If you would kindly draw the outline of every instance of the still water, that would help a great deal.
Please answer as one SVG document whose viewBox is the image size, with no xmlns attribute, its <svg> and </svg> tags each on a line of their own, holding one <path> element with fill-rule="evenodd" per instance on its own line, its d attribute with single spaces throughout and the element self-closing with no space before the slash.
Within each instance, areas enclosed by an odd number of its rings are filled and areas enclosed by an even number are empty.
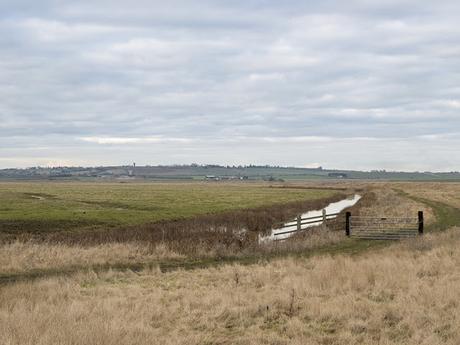
<svg viewBox="0 0 460 345">
<path fill-rule="evenodd" d="M 362 197 L 357 194 L 349 198 L 334 202 L 325 207 L 326 214 L 331 214 L 338 213 L 349 207 L 354 206 Z M 296 221 L 286 222 L 282 228 L 272 229 L 270 234 L 265 236 L 259 236 L 259 243 L 270 241 L 277 239 L 284 239 L 294 234 L 292 233 L 277 235 L 278 233 L 296 229 Z M 320 210 L 314 210 L 301 214 L 302 218 L 307 218 L 311 217 L 322 216 L 322 209 Z M 310 224 L 302 225 L 302 230 L 309 227 L 321 225 L 322 221 L 314 224 Z M 335 216 L 331 217 L 326 218 L 328 219 L 333 219 L 337 217 Z"/>
</svg>

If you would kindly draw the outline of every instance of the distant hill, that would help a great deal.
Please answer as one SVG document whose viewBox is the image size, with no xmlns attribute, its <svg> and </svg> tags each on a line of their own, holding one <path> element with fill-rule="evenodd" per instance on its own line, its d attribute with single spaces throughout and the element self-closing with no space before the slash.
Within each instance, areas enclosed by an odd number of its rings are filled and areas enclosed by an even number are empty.
<svg viewBox="0 0 460 345">
<path fill-rule="evenodd" d="M 437 181 L 460 180 L 460 172 L 402 172 L 381 170 L 377 171 L 366 171 L 340 170 L 317 168 L 305 168 L 249 165 L 249 166 L 193 165 L 149 166 L 119 166 L 97 167 L 55 167 L 51 168 L 41 167 L 36 167 L 24 169 L 6 169 L 0 170 L 0 180 L 23 179 L 47 179 L 60 180 L 77 179 L 82 180 L 89 179 L 124 180 L 135 179 L 140 180 L 144 179 L 149 180 L 263 180 L 279 181 L 284 180 L 343 179 L 399 180 L 405 181 L 412 180 L 424 180 Z"/>
</svg>

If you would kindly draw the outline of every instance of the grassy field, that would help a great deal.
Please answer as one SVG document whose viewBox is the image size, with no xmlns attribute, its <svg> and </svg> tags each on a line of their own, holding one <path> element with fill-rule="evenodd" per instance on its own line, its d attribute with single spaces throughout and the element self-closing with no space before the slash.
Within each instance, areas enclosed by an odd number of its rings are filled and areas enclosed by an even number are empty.
<svg viewBox="0 0 460 345">
<path fill-rule="evenodd" d="M 350 191 L 360 189 L 365 196 L 353 210 L 353 214 L 370 215 L 407 216 L 424 209 L 428 232 L 425 237 L 401 242 L 360 241 L 346 238 L 343 231 L 314 231 L 281 244 L 261 246 L 234 247 L 221 239 L 208 247 L 204 241 L 196 244 L 202 251 L 195 253 L 182 251 L 185 242 L 169 242 L 152 238 L 139 241 L 106 242 L 88 245 L 27 241 L 19 241 L 0 245 L 0 278 L 14 278 L 0 287 L 0 344 L 265 344 L 458 344 L 460 313 L 460 269 L 460 211 L 457 204 L 460 184 L 448 184 L 441 188 L 435 183 L 344 183 L 340 186 Z M 242 187 L 269 193 L 300 192 L 302 188 L 279 189 L 248 185 Z M 235 187 L 215 184 L 203 194 Z M 150 188 L 178 188 L 182 185 L 158 185 Z M 281 207 L 278 203 L 276 208 L 267 208 L 262 214 L 273 213 Z M 252 217 L 259 214 L 245 211 L 235 215 Z M 302 189 L 311 197 L 321 190 Z M 331 187 L 321 182 L 303 187 Z M 305 202 L 295 206 L 302 208 L 316 206 Z M 197 184 L 186 187 L 200 189 L 208 185 Z M 211 236 L 212 232 L 196 232 L 201 236 Z M 33 197 L 44 196 L 34 189 Z M 252 198 L 253 193 L 248 192 L 245 198 Z M 206 224 L 199 221 L 197 229 Z"/>
<path fill-rule="evenodd" d="M 228 211 L 325 198 L 332 196 L 335 192 L 330 190 L 281 189 L 271 188 L 267 185 L 245 184 L 246 185 L 185 183 L 176 184 L 158 183 L 40 183 L 0 183 L 0 231 L 11 232 L 38 231 L 42 232 L 97 227 L 110 227 L 124 225 L 133 225 L 159 221 L 185 218 L 199 215 L 220 213 Z"/>
</svg>

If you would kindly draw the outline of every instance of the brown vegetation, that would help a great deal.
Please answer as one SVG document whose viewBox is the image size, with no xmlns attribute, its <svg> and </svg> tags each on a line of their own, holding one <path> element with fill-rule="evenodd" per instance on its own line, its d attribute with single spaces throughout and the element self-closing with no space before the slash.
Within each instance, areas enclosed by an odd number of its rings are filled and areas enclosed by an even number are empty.
<svg viewBox="0 0 460 345">
<path fill-rule="evenodd" d="M 86 269 L 90 270 L 101 266 L 108 267 L 136 267 L 156 265 L 172 261 L 178 265 L 185 265 L 196 259 L 204 260 L 210 258 L 216 259 L 223 258 L 262 258 L 280 254 L 299 253 L 338 243 L 346 239 L 343 232 L 324 231 L 319 228 L 308 231 L 301 235 L 301 240 L 292 240 L 281 242 L 273 242 L 262 245 L 254 245 L 236 250 L 223 246 L 214 245 L 213 247 L 197 247 L 194 258 L 174 251 L 165 243 L 151 244 L 144 242 L 110 243 L 88 246 L 29 242 L 15 242 L 0 246 L 0 277 L 8 281 L 23 278 L 27 278 L 30 273 L 42 276 L 73 272 Z"/>
<path fill-rule="evenodd" d="M 383 187 L 374 187 L 371 192 L 372 196 L 363 201 L 358 209 L 354 213 L 355 215 L 364 216 L 376 216 L 399 217 L 417 217 L 418 211 L 423 211 L 426 219 L 428 223 L 434 221 L 434 216 L 432 210 L 426 205 L 403 196 L 389 186 Z"/>
<path fill-rule="evenodd" d="M 406 192 L 414 196 L 436 201 L 441 202 L 460 209 L 460 183 L 439 183 L 432 182 L 428 183 L 405 183 L 395 184 L 394 187 L 403 189 Z"/>
<path fill-rule="evenodd" d="M 265 264 L 246 266 L 235 265 L 209 269 L 165 273 L 155 270 L 136 274 L 131 272 L 81 273 L 69 278 L 53 278 L 31 283 L 21 283 L 1 288 L 0 296 L 0 344 L 86 344 L 335 344 L 457 344 L 460 337 L 460 291 L 459 287 L 460 265 L 460 229 L 453 229 L 445 233 L 428 236 L 355 257 L 343 256 L 323 256 L 306 260 L 284 259 Z"/>
<path fill-rule="evenodd" d="M 55 269 L 53 270 L 66 269 L 70 267 L 78 267 L 81 269 L 98 265 L 112 265 L 145 262 L 149 262 L 161 259 L 176 259 L 184 257 L 167 248 L 164 243 L 155 244 L 141 243 L 111 243 L 85 247 L 76 245 L 72 246 L 61 244 L 40 243 L 28 242 L 13 242 L 15 243 L 5 244 L 0 247 L 1 252 L 0 259 L 1 274 L 23 273 L 36 270 Z"/>
</svg>

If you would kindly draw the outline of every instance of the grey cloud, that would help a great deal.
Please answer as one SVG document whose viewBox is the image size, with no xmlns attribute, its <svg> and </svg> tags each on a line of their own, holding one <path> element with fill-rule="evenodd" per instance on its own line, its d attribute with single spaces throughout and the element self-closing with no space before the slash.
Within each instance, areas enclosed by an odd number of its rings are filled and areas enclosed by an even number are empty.
<svg viewBox="0 0 460 345">
<path fill-rule="evenodd" d="M 292 1 L 284 2 L 255 0 L 220 3 L 213 1 L 134 1 L 130 2 L 96 1 L 67 2 L 46 0 L 39 2 L 19 0 L 0 3 L 0 159 L 0 166 L 37 164 L 47 160 L 93 163 L 110 157 L 110 164 L 122 163 L 134 155 L 148 163 L 177 163 L 203 160 L 242 163 L 266 159 L 265 163 L 303 165 L 315 162 L 330 166 L 408 169 L 418 167 L 413 153 L 424 147 L 428 153 L 436 151 L 424 165 L 436 169 L 439 165 L 458 170 L 460 159 L 450 155 L 441 163 L 442 147 L 448 152 L 459 143 L 450 133 L 460 132 L 460 49 L 460 29 L 455 16 L 460 6 L 455 0 L 434 4 L 430 1 Z M 304 163 L 284 151 L 302 152 L 290 138 L 319 137 L 338 138 L 305 151 Z M 375 157 L 385 155 L 377 144 L 367 146 L 368 152 L 361 149 L 359 138 L 376 138 L 394 146 L 395 159 Z M 116 138 L 109 147 L 99 140 L 83 141 L 79 138 Z M 243 148 L 235 154 L 225 148 L 225 142 Z M 321 162 L 321 157 L 332 149 L 335 160 Z M 344 148 L 360 157 L 354 160 L 344 159 Z M 428 146 L 421 138 L 443 138 Z M 300 142 L 307 148 L 312 142 Z"/>
</svg>

